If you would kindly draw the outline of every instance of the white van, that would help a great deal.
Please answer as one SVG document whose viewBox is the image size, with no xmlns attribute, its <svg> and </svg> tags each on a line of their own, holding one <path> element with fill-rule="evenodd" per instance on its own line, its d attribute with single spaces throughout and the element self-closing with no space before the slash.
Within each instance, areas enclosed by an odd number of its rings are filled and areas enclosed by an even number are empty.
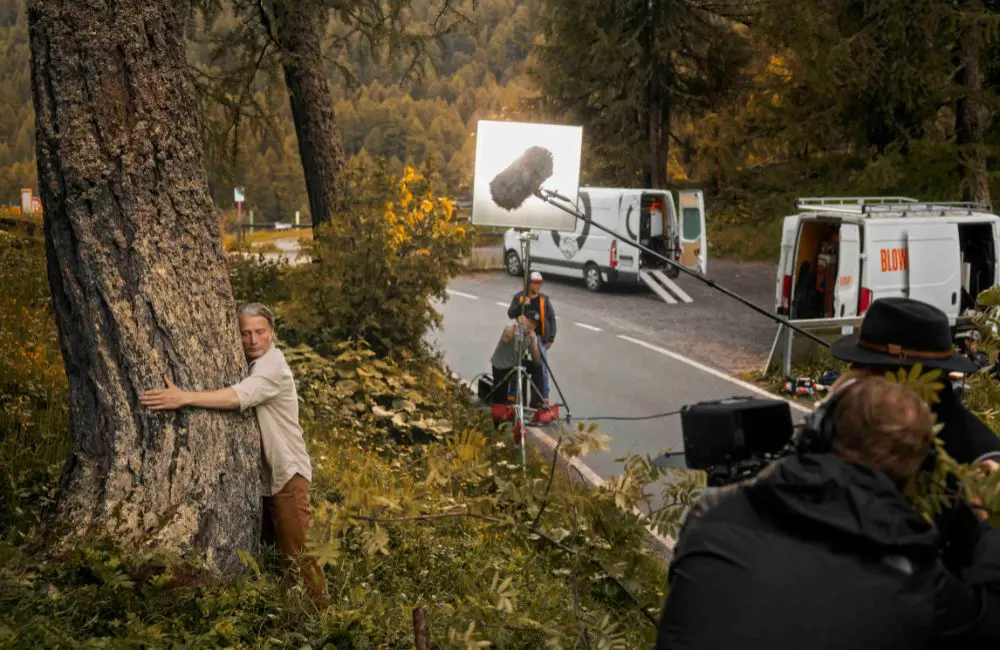
<svg viewBox="0 0 1000 650">
<path fill-rule="evenodd" d="M 982 204 L 950 202 L 927 203 L 904 197 L 846 197 L 842 198 L 803 198 L 796 201 L 800 212 L 784 219 L 776 288 L 776 312 L 794 319 L 849 318 L 863 315 L 874 300 L 894 296 L 909 297 L 935 306 L 947 313 L 953 324 L 959 316 L 974 308 L 979 293 L 999 283 L 997 252 L 1000 247 L 1000 218 Z"/>
<path fill-rule="evenodd" d="M 686 266 L 705 273 L 707 269 L 707 246 L 703 192 L 692 190 L 678 191 L 680 220 L 671 193 L 663 190 L 580 187 L 577 208 L 595 222 L 619 234 L 624 242 L 578 218 L 574 232 L 538 231 L 538 239 L 531 242 L 531 269 L 550 274 L 583 279 L 590 290 L 597 291 L 606 285 L 647 284 L 663 297 L 659 284 L 670 283 L 664 276 L 677 277 L 678 271 L 673 267 L 642 251 L 628 241 L 636 242 Z M 521 246 L 516 230 L 510 229 L 504 235 L 504 261 L 507 272 L 518 277 L 522 274 Z"/>
</svg>

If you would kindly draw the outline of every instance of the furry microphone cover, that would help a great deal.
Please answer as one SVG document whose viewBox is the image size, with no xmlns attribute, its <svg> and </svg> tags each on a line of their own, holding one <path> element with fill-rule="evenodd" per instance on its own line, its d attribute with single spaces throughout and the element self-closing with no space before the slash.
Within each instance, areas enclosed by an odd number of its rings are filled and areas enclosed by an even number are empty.
<svg viewBox="0 0 1000 650">
<path fill-rule="evenodd" d="M 534 146 L 529 148 L 509 166 L 495 177 L 489 184 L 492 200 L 500 207 L 509 211 L 517 209 L 540 188 L 542 184 L 553 175 L 553 153 L 544 147 Z"/>
</svg>

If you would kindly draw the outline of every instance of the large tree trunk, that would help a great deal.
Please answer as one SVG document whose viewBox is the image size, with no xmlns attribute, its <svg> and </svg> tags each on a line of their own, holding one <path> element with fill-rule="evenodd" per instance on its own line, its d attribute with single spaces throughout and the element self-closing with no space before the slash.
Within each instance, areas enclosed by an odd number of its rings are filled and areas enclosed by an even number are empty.
<svg viewBox="0 0 1000 650">
<path fill-rule="evenodd" d="M 981 53 L 982 35 L 981 14 L 985 11 L 981 0 L 963 0 L 960 4 L 960 9 L 963 13 L 960 33 L 957 81 L 963 91 L 956 104 L 956 138 L 958 147 L 959 167 L 961 174 L 963 200 L 990 202 L 990 194 L 983 140 L 983 127 L 979 101 L 982 83 L 981 66 Z"/>
<path fill-rule="evenodd" d="M 316 226 L 330 221 L 339 210 L 343 194 L 341 190 L 345 160 L 342 139 L 336 119 L 333 98 L 323 65 L 320 36 L 328 10 L 318 3 L 307 0 L 279 0 L 273 4 L 278 42 L 282 52 L 282 62 L 309 199 L 312 223 Z"/>
<path fill-rule="evenodd" d="M 253 417 L 202 409 L 155 413 L 141 409 L 137 397 L 143 390 L 162 387 L 164 373 L 186 389 L 216 389 L 238 381 L 245 366 L 237 331 L 232 293 L 213 206 L 209 196 L 193 87 L 186 75 L 184 23 L 188 3 L 171 0 L 118 0 L 113 8 L 98 0 L 32 0 L 28 10 L 40 189 L 43 204 L 49 279 L 69 388 L 72 452 L 65 469 L 59 519 L 69 539 L 82 534 L 110 535 L 123 544 L 147 544 L 175 551 L 203 552 L 210 564 L 225 571 L 239 569 L 237 550 L 252 549 L 259 534 L 259 433 Z"/>
<path fill-rule="evenodd" d="M 654 79 L 649 109 L 649 128 L 650 188 L 657 189 L 667 189 L 667 157 L 669 153 L 669 135 L 668 126 L 664 121 L 664 113 L 666 113 L 666 105 L 659 92 L 658 83 Z"/>
<path fill-rule="evenodd" d="M 667 158 L 669 151 L 669 120 L 665 123 L 664 116 L 669 115 L 668 101 L 664 94 L 664 85 L 662 81 L 663 71 L 658 68 L 658 58 L 656 54 L 659 19 L 659 2 L 655 0 L 647 0 L 647 15 L 648 69 L 650 77 L 648 88 L 648 116 L 649 122 L 647 130 L 649 151 L 649 188 L 665 189 L 667 185 Z"/>
</svg>

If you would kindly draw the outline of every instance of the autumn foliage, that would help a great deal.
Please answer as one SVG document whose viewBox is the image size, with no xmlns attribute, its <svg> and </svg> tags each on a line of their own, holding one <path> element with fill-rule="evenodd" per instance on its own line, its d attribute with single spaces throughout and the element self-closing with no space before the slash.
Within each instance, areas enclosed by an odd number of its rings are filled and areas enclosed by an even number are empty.
<svg viewBox="0 0 1000 650">
<path fill-rule="evenodd" d="M 407 166 L 401 178 L 391 176 L 384 165 L 354 163 L 350 169 L 348 207 L 340 217 L 318 229 L 307 251 L 316 262 L 296 271 L 285 313 L 288 338 L 326 352 L 343 340 L 364 340 L 380 356 L 396 349 L 418 350 L 429 327 L 440 322 L 431 300 L 444 298 L 447 281 L 462 271 L 464 258 L 470 254 L 474 239 L 469 229 L 458 222 L 451 200 L 434 194 L 428 175 Z"/>
</svg>

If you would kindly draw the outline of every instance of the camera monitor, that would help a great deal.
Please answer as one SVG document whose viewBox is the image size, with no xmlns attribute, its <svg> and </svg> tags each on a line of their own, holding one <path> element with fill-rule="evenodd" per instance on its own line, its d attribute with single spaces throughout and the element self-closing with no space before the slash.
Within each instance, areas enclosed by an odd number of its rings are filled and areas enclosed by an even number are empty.
<svg viewBox="0 0 1000 650">
<path fill-rule="evenodd" d="M 577 203 L 582 146 L 582 127 L 529 123 L 480 120 L 477 128 L 475 169 L 473 191 L 472 223 L 476 225 L 539 230 L 573 231 L 576 227 L 576 217 L 532 195 L 541 185 L 569 199 L 572 206 Z"/>
<path fill-rule="evenodd" d="M 686 465 L 690 468 L 702 470 L 781 451 L 792 437 L 793 425 L 789 404 L 783 400 L 733 397 L 729 399 L 699 403 L 685 406 L 680 412 Z"/>
</svg>

